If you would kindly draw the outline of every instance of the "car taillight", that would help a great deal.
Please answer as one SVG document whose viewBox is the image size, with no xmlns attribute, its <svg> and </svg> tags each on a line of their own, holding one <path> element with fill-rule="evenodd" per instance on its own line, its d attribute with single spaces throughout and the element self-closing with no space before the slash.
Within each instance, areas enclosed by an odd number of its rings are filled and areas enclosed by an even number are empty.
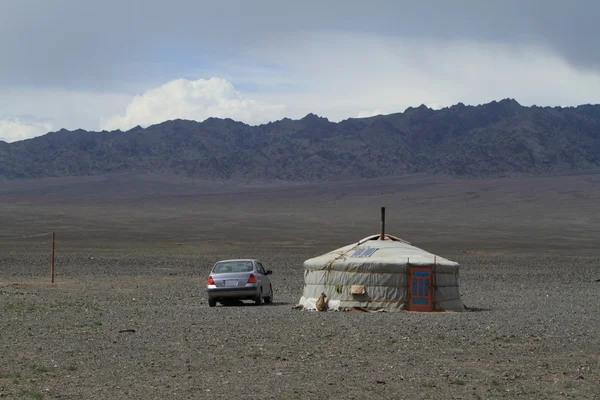
<svg viewBox="0 0 600 400">
<path fill-rule="evenodd" d="M 255 275 L 254 274 L 250 274 L 250 275 L 248 279 L 247 283 L 257 283 L 257 280 Z"/>
<path fill-rule="evenodd" d="M 212 276 L 209 276 L 208 279 L 208 284 L 212 285 L 216 285 L 215 284 L 214 280 Z"/>
</svg>

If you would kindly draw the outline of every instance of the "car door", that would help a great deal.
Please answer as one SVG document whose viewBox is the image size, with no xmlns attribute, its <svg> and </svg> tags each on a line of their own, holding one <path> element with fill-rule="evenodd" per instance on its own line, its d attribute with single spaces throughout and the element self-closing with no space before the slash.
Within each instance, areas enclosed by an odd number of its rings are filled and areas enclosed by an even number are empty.
<svg viewBox="0 0 600 400">
<path fill-rule="evenodd" d="M 267 273 L 268 268 L 261 263 L 261 267 L 262 266 L 265 273 L 266 285 L 267 289 L 268 287 L 270 291 L 271 287 L 272 288 L 270 277 Z M 271 292 L 269 291 L 269 295 L 271 295 Z"/>
<path fill-rule="evenodd" d="M 261 262 L 259 260 L 257 263 L 257 268 L 259 272 L 259 279 L 261 283 L 261 285 L 263 289 L 263 295 L 265 295 L 269 294 L 270 282 L 265 270 Z"/>
</svg>

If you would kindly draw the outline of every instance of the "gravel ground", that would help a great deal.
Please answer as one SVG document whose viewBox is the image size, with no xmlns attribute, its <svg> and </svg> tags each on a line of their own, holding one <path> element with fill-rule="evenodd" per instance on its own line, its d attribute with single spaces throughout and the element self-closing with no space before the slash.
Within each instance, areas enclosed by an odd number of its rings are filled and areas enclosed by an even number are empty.
<svg viewBox="0 0 600 400">
<path fill-rule="evenodd" d="M 163 399 L 167 398 L 254 399 L 375 399 L 379 398 L 434 399 L 451 398 L 600 399 L 600 281 L 599 257 L 487 254 L 441 254 L 461 263 L 461 292 L 464 303 L 478 311 L 462 313 L 409 313 L 313 312 L 293 310 L 302 293 L 302 262 L 322 251 L 306 250 L 253 251 L 218 249 L 200 254 L 176 247 L 167 251 L 81 251 L 58 255 L 56 284 L 48 283 L 46 253 L 0 253 L 0 397 L 40 399 Z M 208 269 L 217 259 L 244 256 L 260 256 L 274 272 L 275 305 L 208 308 L 202 288 Z"/>
</svg>

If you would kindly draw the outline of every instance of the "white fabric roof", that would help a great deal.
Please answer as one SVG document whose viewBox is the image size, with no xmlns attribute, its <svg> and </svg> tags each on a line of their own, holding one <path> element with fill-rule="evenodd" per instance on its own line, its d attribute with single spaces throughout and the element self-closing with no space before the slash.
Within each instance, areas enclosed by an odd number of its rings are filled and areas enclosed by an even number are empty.
<svg viewBox="0 0 600 400">
<path fill-rule="evenodd" d="M 459 264 L 436 255 L 414 246 L 403 240 L 390 235 L 386 235 L 385 240 L 378 240 L 381 235 L 374 235 L 365 238 L 358 242 L 351 244 L 314 258 L 305 261 L 304 265 L 306 269 L 320 269 L 325 265 L 329 265 L 333 264 L 338 265 L 364 263 L 379 265 L 392 264 L 397 265 L 408 264 L 417 266 L 420 265 L 433 265 L 434 263 L 439 266 L 458 267 Z M 358 249 L 371 248 L 376 249 L 369 257 L 353 257 L 353 255 Z"/>
</svg>

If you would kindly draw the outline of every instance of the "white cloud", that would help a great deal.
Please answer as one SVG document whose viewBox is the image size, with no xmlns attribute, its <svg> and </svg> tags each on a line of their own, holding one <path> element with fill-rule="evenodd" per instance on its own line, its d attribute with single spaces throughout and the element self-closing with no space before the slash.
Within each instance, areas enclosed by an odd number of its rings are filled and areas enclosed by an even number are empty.
<svg viewBox="0 0 600 400">
<path fill-rule="evenodd" d="M 252 124 L 262 123 L 281 118 L 285 116 L 285 106 L 245 99 L 227 80 L 219 78 L 193 80 L 179 79 L 168 82 L 156 88 L 150 89 L 134 98 L 127 106 L 124 115 L 115 115 L 101 122 L 101 129 L 111 130 L 118 129 L 127 130 L 137 125 L 146 126 L 177 118 L 201 121 L 209 117 L 230 118 Z"/>
<path fill-rule="evenodd" d="M 381 110 L 380 109 L 376 109 L 376 110 L 369 111 L 363 110 L 358 113 L 357 118 L 365 118 L 383 114 Z"/>
<path fill-rule="evenodd" d="M 0 119 L 0 140 L 7 142 L 12 142 L 31 138 L 45 134 L 53 130 L 53 126 L 52 122 L 48 120 L 38 119 L 31 117 L 19 117 L 21 118 Z"/>
<path fill-rule="evenodd" d="M 9 132 L 12 138 L 15 132 L 22 132 L 15 138 L 9 140 L 18 140 L 27 137 L 38 136 L 46 133 L 51 130 L 68 129 L 79 129 L 98 130 L 101 116 L 111 115 L 123 109 L 131 99 L 131 95 L 126 95 L 115 93 L 74 91 L 57 88 L 42 88 L 27 86 L 14 86 L 9 88 L 0 88 L 0 118 L 3 128 L 0 134 L 0 139 Z M 6 135 L 4 140 L 9 139 Z"/>
<path fill-rule="evenodd" d="M 444 108 L 438 104 L 438 103 L 433 102 L 435 103 L 430 103 L 426 104 L 427 107 L 434 110 L 438 110 L 442 108 Z"/>
<path fill-rule="evenodd" d="M 261 44 L 247 53 L 287 73 L 295 82 L 295 91 L 255 94 L 256 99 L 287 104 L 291 118 L 314 112 L 336 121 L 373 110 L 380 110 L 385 113 L 401 112 L 408 108 L 424 104 L 434 109 L 449 106 L 461 102 L 475 105 L 505 98 L 514 98 L 524 105 L 566 106 L 587 103 L 600 103 L 600 72 L 576 68 L 550 49 L 533 42 L 526 42 L 510 45 L 487 42 L 413 39 L 387 37 L 339 32 L 308 34 L 278 39 Z"/>
</svg>

